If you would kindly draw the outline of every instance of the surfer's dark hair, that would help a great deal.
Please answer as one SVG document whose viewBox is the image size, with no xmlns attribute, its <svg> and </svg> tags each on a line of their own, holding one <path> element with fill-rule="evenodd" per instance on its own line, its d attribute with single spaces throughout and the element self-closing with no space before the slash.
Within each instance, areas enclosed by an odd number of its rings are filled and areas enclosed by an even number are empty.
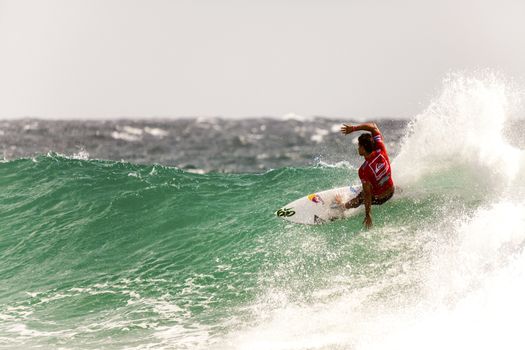
<svg viewBox="0 0 525 350">
<path fill-rule="evenodd" d="M 374 142 L 371 134 L 367 133 L 363 133 L 365 134 L 361 134 L 358 139 L 358 144 L 364 148 L 367 153 L 370 153 L 374 151 Z"/>
</svg>

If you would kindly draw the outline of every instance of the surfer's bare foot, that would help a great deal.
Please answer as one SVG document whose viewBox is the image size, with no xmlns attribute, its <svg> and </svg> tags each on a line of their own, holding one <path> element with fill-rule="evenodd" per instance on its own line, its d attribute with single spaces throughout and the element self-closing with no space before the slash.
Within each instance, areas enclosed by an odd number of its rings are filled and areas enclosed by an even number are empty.
<svg viewBox="0 0 525 350">
<path fill-rule="evenodd" d="M 336 194 L 336 195 L 333 202 L 333 206 L 337 206 L 339 209 L 343 210 L 347 209 L 345 207 L 345 204 L 343 200 L 341 195 L 340 194 Z"/>
</svg>

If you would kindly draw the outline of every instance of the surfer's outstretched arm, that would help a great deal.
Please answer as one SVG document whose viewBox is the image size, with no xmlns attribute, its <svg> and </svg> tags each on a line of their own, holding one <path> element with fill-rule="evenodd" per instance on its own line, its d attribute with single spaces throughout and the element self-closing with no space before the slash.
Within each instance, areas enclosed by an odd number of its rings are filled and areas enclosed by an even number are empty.
<svg viewBox="0 0 525 350">
<path fill-rule="evenodd" d="M 353 126 L 349 124 L 344 124 L 341 128 L 341 130 L 342 134 L 346 135 L 356 131 L 366 131 L 370 132 L 374 136 L 379 135 L 381 134 L 379 129 L 375 123 L 362 123 L 364 124 L 355 125 Z"/>
</svg>

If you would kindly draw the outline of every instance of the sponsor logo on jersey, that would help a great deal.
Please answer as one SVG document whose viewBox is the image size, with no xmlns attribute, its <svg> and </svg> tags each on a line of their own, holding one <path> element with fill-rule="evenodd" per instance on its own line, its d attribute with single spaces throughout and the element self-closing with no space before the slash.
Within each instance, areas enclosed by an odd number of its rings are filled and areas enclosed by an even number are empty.
<svg viewBox="0 0 525 350">
<path fill-rule="evenodd" d="M 378 163 L 377 165 L 376 163 L 375 169 L 375 173 L 377 173 L 386 165 L 383 163 Z"/>
<path fill-rule="evenodd" d="M 370 161 L 368 165 L 372 171 L 377 181 L 378 181 L 384 176 L 388 173 L 389 167 L 387 161 L 382 154 L 380 154 L 376 157 L 371 161 Z"/>
</svg>

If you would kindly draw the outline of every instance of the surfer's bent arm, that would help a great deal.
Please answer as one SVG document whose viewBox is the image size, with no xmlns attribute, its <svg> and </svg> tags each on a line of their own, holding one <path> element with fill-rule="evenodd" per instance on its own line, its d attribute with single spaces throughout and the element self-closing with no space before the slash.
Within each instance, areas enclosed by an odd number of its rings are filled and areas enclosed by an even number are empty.
<svg viewBox="0 0 525 350">
<path fill-rule="evenodd" d="M 364 223 L 366 228 L 370 228 L 372 225 L 371 209 L 372 199 L 372 187 L 370 183 L 368 182 L 364 182 L 362 183 L 363 187 L 364 203 L 365 207 L 365 218 Z"/>
<path fill-rule="evenodd" d="M 366 131 L 370 132 L 374 136 L 379 135 L 381 134 L 379 129 L 375 123 L 362 123 L 364 124 L 355 125 L 353 126 L 349 124 L 344 124 L 341 128 L 341 132 L 346 135 L 356 131 Z"/>
</svg>

